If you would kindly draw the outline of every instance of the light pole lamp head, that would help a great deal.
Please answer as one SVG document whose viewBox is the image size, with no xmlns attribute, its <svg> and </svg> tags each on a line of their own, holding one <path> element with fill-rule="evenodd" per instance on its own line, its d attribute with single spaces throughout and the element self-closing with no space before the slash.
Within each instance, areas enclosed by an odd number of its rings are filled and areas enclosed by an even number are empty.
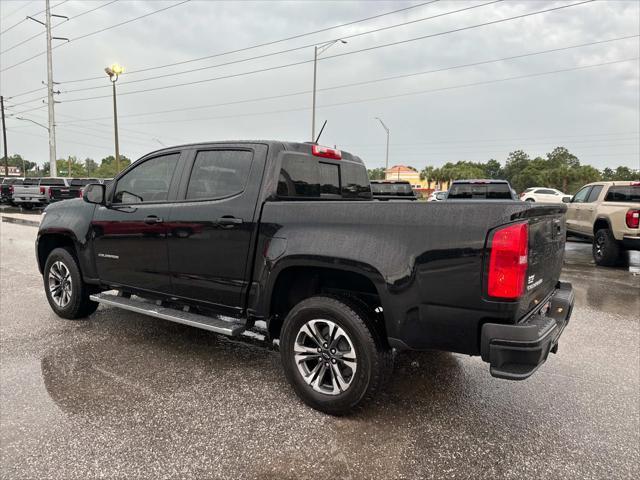
<svg viewBox="0 0 640 480">
<path fill-rule="evenodd" d="M 124 67 L 116 63 L 113 64 L 105 68 L 104 70 L 107 74 L 111 80 L 113 82 L 117 81 L 119 75 L 123 73 L 125 71 Z"/>
</svg>

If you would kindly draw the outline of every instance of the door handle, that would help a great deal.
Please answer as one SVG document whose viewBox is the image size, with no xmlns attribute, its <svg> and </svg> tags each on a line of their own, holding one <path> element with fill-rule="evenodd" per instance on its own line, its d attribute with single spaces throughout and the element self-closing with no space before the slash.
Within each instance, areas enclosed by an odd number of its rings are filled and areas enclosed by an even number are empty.
<svg viewBox="0 0 640 480">
<path fill-rule="evenodd" d="M 243 223 L 243 221 L 241 218 L 237 218 L 232 216 L 224 216 L 219 218 L 218 218 L 216 222 L 219 226 L 226 228 L 233 228 L 234 226 L 239 225 Z"/>
<path fill-rule="evenodd" d="M 153 215 L 149 215 L 151 216 L 147 216 L 144 220 L 144 223 L 149 224 L 156 224 L 164 222 L 162 221 L 164 220 L 160 217 Z"/>
</svg>

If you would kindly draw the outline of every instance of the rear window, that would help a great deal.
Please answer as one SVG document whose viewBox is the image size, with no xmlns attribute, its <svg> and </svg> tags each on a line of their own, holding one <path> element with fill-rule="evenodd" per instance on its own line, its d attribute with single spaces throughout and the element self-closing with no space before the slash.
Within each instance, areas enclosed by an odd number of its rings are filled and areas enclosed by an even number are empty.
<svg viewBox="0 0 640 480">
<path fill-rule="evenodd" d="M 40 185 L 47 186 L 64 186 L 65 184 L 64 180 L 60 178 L 44 178 L 40 180 Z"/>
<path fill-rule="evenodd" d="M 451 187 L 447 196 L 447 200 L 454 199 L 480 199 L 497 200 L 512 199 L 512 194 L 509 185 L 505 183 L 454 183 Z"/>
<path fill-rule="evenodd" d="M 414 196 L 413 191 L 410 184 L 406 183 L 372 183 L 371 186 L 372 193 L 375 195 L 384 196 Z"/>
<path fill-rule="evenodd" d="M 640 186 L 633 186 L 629 185 L 627 186 L 614 186 L 610 187 L 605 197 L 604 201 L 609 202 L 633 202 L 635 203 L 640 202 Z"/>
<path fill-rule="evenodd" d="M 23 180 L 23 185 L 39 185 L 40 181 L 40 179 L 38 178 L 27 178 Z"/>
<path fill-rule="evenodd" d="M 3 184 L 12 185 L 22 185 L 23 183 L 23 179 L 5 178 L 3 182 Z"/>
<path fill-rule="evenodd" d="M 366 170 L 364 165 L 346 161 L 341 161 L 334 163 L 320 162 L 305 154 L 287 153 L 283 155 L 277 190 L 278 197 L 314 199 L 312 198 L 371 198 L 371 191 Z"/>
<path fill-rule="evenodd" d="M 69 182 L 71 186 L 85 186 L 91 183 L 96 183 L 99 181 L 96 179 L 73 179 Z"/>
</svg>

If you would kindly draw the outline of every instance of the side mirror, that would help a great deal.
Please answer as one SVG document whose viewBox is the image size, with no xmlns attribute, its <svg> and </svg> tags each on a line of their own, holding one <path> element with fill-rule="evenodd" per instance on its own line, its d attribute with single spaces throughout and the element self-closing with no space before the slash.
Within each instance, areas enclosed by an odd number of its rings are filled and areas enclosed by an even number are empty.
<svg viewBox="0 0 640 480">
<path fill-rule="evenodd" d="M 104 184 L 89 184 L 84 188 L 83 197 L 84 201 L 88 203 L 103 205 L 105 204 L 106 194 L 106 189 Z"/>
<path fill-rule="evenodd" d="M 573 196 L 565 196 L 562 198 L 562 202 L 567 203 L 572 203 L 573 199 Z"/>
</svg>

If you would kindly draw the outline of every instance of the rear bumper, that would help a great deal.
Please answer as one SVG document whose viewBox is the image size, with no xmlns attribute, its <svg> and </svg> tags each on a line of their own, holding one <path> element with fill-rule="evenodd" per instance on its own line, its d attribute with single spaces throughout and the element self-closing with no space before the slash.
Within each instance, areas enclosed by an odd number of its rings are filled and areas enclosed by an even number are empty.
<svg viewBox="0 0 640 480">
<path fill-rule="evenodd" d="M 640 250 L 640 237 L 638 237 L 624 236 L 622 242 L 623 248 L 627 249 L 628 250 Z"/>
<path fill-rule="evenodd" d="M 487 324 L 483 325 L 481 336 L 481 353 L 482 359 L 490 364 L 490 372 L 493 377 L 515 380 L 523 380 L 532 375 L 546 360 L 550 352 L 556 353 L 559 338 L 568 323 L 572 313 L 574 302 L 574 295 L 571 284 L 566 282 L 559 282 L 556 290 L 542 310 L 521 323 L 516 325 L 498 324 Z"/>
<path fill-rule="evenodd" d="M 47 203 L 47 199 L 43 197 L 13 197 L 12 201 L 17 204 L 21 203 L 34 204 L 45 204 Z"/>
</svg>

